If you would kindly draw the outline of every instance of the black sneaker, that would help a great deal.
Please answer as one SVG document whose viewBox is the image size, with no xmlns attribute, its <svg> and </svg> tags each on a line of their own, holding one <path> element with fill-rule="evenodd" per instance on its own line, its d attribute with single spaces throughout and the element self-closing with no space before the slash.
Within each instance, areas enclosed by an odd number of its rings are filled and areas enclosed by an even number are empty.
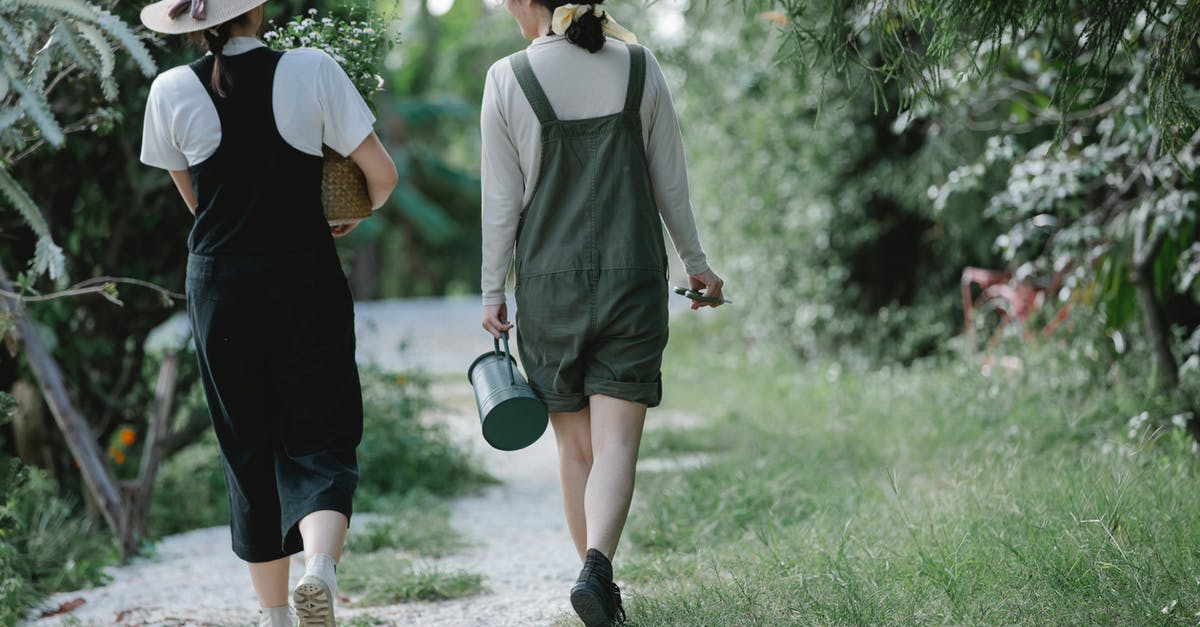
<svg viewBox="0 0 1200 627">
<path fill-rule="evenodd" d="M 573 608 L 586 627 L 609 627 L 625 620 L 625 613 L 621 604 L 619 588 L 613 583 L 611 563 L 603 554 L 594 549 L 589 549 L 577 582 L 571 591 L 570 598 Z"/>
<path fill-rule="evenodd" d="M 614 624 L 623 624 L 627 619 L 625 611 L 623 608 L 620 589 L 614 582 L 611 586 L 613 600 L 615 608 L 614 619 Z"/>
</svg>

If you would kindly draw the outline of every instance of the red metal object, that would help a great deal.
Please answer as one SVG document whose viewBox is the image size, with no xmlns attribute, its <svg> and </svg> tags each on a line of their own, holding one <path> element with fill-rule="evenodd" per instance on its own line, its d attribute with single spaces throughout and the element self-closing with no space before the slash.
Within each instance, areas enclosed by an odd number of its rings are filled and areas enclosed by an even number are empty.
<svg viewBox="0 0 1200 627">
<path fill-rule="evenodd" d="M 1058 291 L 1066 270 L 1056 273 L 1048 283 L 1040 286 L 1032 282 L 1015 280 L 1010 272 L 967 267 L 963 271 L 960 282 L 964 312 L 964 324 L 971 348 L 975 349 L 974 309 L 987 305 L 999 312 L 1001 324 L 986 343 L 989 349 L 997 343 L 1004 328 L 1014 320 L 1023 325 L 1027 323 L 1031 315 L 1039 309 L 1047 299 Z M 1068 301 L 1042 330 L 1042 337 L 1049 337 L 1066 318 L 1072 305 Z M 980 293 L 976 298 L 972 296 L 972 286 L 978 286 Z M 1028 340 L 1031 331 L 1026 327 L 1024 335 Z"/>
</svg>

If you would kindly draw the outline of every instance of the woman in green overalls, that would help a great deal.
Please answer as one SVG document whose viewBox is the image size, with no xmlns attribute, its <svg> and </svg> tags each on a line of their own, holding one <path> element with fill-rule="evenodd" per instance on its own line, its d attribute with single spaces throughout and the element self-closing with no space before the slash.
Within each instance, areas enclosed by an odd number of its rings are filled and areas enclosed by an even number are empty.
<svg viewBox="0 0 1200 627">
<path fill-rule="evenodd" d="M 152 84 L 146 109 L 141 160 L 169 171 L 195 222 L 188 239 L 187 303 L 201 376 L 228 485 L 233 552 L 247 563 L 264 625 L 294 625 L 288 603 L 289 555 L 304 550 L 307 569 L 291 594 L 300 626 L 332 627 L 336 594 L 335 564 L 340 557 L 358 478 L 356 452 L 362 433 L 362 402 L 356 365 L 353 301 L 331 236 L 344 234 L 354 226 L 329 227 L 321 209 L 322 143 L 351 158 L 364 170 L 373 206 L 381 207 L 396 183 L 395 167 L 372 130 L 373 116 L 342 69 L 328 54 L 313 48 L 274 52 L 255 37 L 263 21 L 263 0 L 161 0 L 142 9 L 142 23 L 161 34 L 198 34 L 209 52 L 193 63 L 163 71 Z M 214 600 L 192 599 L 202 605 Z"/>
<path fill-rule="evenodd" d="M 600 7 L 543 0 L 505 0 L 531 46 L 491 66 L 486 80 L 481 115 L 484 328 L 496 337 L 511 329 L 503 284 L 515 257 L 518 347 L 531 384 L 547 404 L 558 446 L 564 507 L 571 536 L 584 564 L 569 599 L 586 626 L 607 625 L 623 619 L 619 589 L 614 585 L 611 562 L 632 498 L 636 460 L 646 409 L 661 402 L 661 362 L 668 335 L 667 260 L 662 228 L 664 222 L 689 275 L 691 287 L 712 300 L 693 303 L 693 308 L 722 304 L 722 282 L 709 267 L 698 239 L 688 193 L 686 163 L 670 93 L 656 60 Z"/>
</svg>

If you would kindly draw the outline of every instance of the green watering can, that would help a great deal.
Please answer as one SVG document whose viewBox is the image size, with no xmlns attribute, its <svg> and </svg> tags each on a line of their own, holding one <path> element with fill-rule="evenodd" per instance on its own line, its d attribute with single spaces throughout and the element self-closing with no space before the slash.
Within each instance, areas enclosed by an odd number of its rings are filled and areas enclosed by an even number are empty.
<svg viewBox="0 0 1200 627">
<path fill-rule="evenodd" d="M 485 440 L 494 448 L 506 451 L 514 451 L 528 446 L 538 440 L 544 432 L 548 423 L 548 410 L 516 368 L 508 346 L 508 335 L 503 333 L 504 351 L 500 350 L 500 340 L 495 340 L 495 349 L 478 357 L 470 366 L 467 374 L 474 391 Z"/>
</svg>

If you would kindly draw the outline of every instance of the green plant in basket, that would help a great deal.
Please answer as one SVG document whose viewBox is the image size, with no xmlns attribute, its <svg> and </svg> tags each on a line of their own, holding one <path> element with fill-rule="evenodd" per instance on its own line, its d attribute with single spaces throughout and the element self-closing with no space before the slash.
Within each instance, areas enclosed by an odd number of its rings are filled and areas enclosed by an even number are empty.
<svg viewBox="0 0 1200 627">
<path fill-rule="evenodd" d="M 316 9 L 310 9 L 307 14 L 296 16 L 282 25 L 272 24 L 272 29 L 264 34 L 263 39 L 275 50 L 311 48 L 326 52 L 341 66 L 369 106 L 373 108 L 372 95 L 383 88 L 383 79 L 377 70 L 384 57 L 399 42 L 399 36 L 390 29 L 391 16 L 386 17 L 369 10 L 359 18 L 352 11 L 345 17 L 327 16 L 321 17 Z M 372 208 L 364 175 L 351 160 L 323 146 L 324 163 L 322 187 L 322 201 L 326 217 L 331 225 L 350 224 L 371 216 Z"/>
</svg>

